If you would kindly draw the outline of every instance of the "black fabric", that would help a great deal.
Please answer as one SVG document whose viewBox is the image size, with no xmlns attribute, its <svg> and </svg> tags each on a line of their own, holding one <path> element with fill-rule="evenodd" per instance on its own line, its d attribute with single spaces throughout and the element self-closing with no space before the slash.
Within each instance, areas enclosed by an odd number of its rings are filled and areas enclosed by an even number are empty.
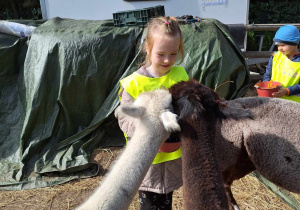
<svg viewBox="0 0 300 210">
<path fill-rule="evenodd" d="M 179 133 L 171 133 L 170 137 L 164 142 L 169 143 L 179 142 L 180 140 L 178 134 Z"/>
<path fill-rule="evenodd" d="M 140 206 L 140 210 L 172 210 L 172 199 L 173 191 L 167 194 L 160 194 L 152 192 L 144 191 L 139 191 L 139 198 Z"/>
</svg>

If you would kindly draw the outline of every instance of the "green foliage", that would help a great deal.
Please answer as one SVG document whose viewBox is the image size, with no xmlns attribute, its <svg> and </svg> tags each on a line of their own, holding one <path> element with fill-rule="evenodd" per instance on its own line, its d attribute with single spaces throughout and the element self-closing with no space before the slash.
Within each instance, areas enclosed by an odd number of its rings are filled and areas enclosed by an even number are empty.
<svg viewBox="0 0 300 210">
<path fill-rule="evenodd" d="M 299 16 L 300 8 L 300 0 L 267 0 L 265 1 L 251 0 L 249 7 L 249 23 L 260 24 L 266 24 L 289 23 L 300 23 L 300 14 Z M 268 51 L 273 43 L 273 38 L 276 32 L 272 31 L 267 31 L 263 32 L 248 32 L 247 41 L 247 51 L 255 50 L 254 51 L 258 50 L 259 39 L 259 35 L 264 35 L 264 41 L 262 47 L 262 51 Z"/>
<path fill-rule="evenodd" d="M 1 0 L 0 3 L 0 20 L 22 19 L 30 19 L 35 20 L 42 19 L 42 15 L 39 0 Z"/>
<path fill-rule="evenodd" d="M 254 32 L 255 31 L 249 31 L 247 35 L 247 51 L 257 51 L 259 46 L 258 43 L 260 42 L 257 42 L 256 36 Z"/>
<path fill-rule="evenodd" d="M 258 24 L 261 23 L 299 23 L 300 21 L 300 16 L 298 15 L 300 10 L 300 1 L 296 0 L 284 0 L 278 1 L 272 0 L 268 0 L 266 1 L 256 1 L 250 2 L 249 11 L 249 22 Z"/>
<path fill-rule="evenodd" d="M 264 37 L 264 41 L 262 46 L 262 50 L 264 50 L 268 51 L 273 43 L 273 39 L 275 35 L 276 32 L 274 31 L 267 31 L 263 33 Z"/>
<path fill-rule="evenodd" d="M 32 8 L 31 11 L 33 21 L 34 20 L 36 20 L 40 19 L 41 15 L 42 15 L 41 10 L 41 8 Z"/>
</svg>

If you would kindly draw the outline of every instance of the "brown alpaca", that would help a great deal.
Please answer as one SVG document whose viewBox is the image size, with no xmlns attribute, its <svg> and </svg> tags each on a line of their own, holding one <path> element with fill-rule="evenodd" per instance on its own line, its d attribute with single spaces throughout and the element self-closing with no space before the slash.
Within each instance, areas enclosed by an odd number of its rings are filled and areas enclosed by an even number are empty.
<svg viewBox="0 0 300 210">
<path fill-rule="evenodd" d="M 198 83 L 194 80 L 190 80 L 190 82 L 182 83 L 170 89 L 174 106 L 174 110 L 180 114 L 179 122 L 182 132 L 180 134 L 182 144 L 183 180 L 184 202 L 184 209 L 189 210 L 198 209 L 196 210 L 206 209 L 216 210 L 219 209 L 229 209 L 228 200 L 226 195 L 221 171 L 215 155 L 215 136 L 217 121 L 213 109 L 218 107 L 220 102 L 218 95 L 201 85 L 192 90 L 187 92 L 181 90 L 188 90 L 192 85 L 192 83 Z"/>
<path fill-rule="evenodd" d="M 220 100 L 214 91 L 200 84 L 195 79 L 185 82 L 181 82 L 173 86 L 169 90 L 172 94 L 174 110 L 179 117 L 179 123 L 181 127 L 181 132 L 183 156 L 183 169 L 184 189 L 184 198 L 187 203 L 187 209 L 203 209 L 203 205 L 208 207 L 204 209 L 216 209 L 214 202 L 225 203 L 221 177 L 223 176 L 226 194 L 234 208 L 239 209 L 232 195 L 231 188 L 232 182 L 243 177 L 255 169 L 271 182 L 292 192 L 300 193 L 300 133 L 299 129 L 300 119 L 300 103 L 276 98 L 264 98 L 258 97 L 237 99 L 230 101 Z M 198 199 L 190 199 L 189 196 L 198 196 Z M 199 208 L 192 208 L 193 205 L 199 205 Z M 219 186 L 210 188 L 214 184 Z"/>
</svg>

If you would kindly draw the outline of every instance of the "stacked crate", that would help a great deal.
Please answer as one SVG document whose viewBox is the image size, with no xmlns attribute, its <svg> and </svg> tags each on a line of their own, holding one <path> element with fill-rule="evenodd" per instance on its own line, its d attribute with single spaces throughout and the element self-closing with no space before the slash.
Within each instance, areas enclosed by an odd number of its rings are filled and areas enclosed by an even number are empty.
<svg viewBox="0 0 300 210">
<path fill-rule="evenodd" d="M 129 26 L 139 26 L 143 27 L 147 25 L 147 24 L 151 18 L 161 16 L 165 16 L 165 13 L 164 6 L 160 5 L 159 6 L 151 7 L 138 10 L 132 10 L 113 13 L 114 26 L 116 27 Z"/>
</svg>

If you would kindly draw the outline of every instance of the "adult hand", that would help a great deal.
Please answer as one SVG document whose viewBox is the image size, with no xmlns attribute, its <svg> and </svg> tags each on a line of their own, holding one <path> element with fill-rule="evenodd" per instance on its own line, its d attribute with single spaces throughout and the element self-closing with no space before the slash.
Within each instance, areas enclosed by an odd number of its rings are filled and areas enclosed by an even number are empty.
<svg viewBox="0 0 300 210">
<path fill-rule="evenodd" d="M 284 87 L 280 88 L 277 92 L 274 92 L 273 95 L 272 93 L 273 97 L 281 97 L 288 94 L 288 90 L 287 92 L 286 88 L 282 88 Z"/>
</svg>

